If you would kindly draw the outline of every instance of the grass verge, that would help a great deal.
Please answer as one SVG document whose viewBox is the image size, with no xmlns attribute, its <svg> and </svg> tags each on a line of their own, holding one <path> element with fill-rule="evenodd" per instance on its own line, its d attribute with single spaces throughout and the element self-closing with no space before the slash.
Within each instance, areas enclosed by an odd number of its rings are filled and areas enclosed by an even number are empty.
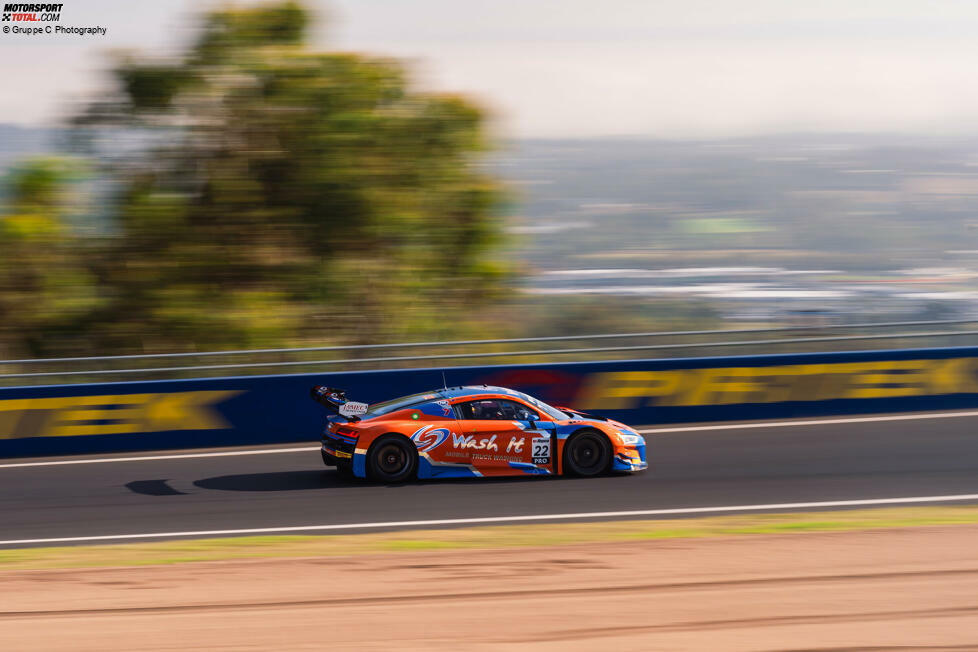
<svg viewBox="0 0 978 652">
<path fill-rule="evenodd" d="M 968 524 L 978 524 L 977 506 L 895 508 L 843 511 L 741 515 L 688 519 L 536 524 L 340 535 L 259 536 L 62 547 L 30 548 L 0 550 L 0 570 L 151 565 L 241 559 L 340 556 L 447 549 L 478 549 L 553 546 L 586 543 L 610 543 L 659 539 L 846 531 Z"/>
</svg>

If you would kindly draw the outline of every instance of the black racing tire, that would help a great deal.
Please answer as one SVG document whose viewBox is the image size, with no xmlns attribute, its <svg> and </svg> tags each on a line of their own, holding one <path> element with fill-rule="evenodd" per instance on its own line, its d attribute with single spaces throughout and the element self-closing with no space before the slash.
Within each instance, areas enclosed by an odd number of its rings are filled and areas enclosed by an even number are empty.
<svg viewBox="0 0 978 652">
<path fill-rule="evenodd" d="M 380 437 L 371 445 L 367 455 L 367 469 L 369 477 L 375 481 L 387 483 L 395 483 L 407 481 L 416 478 L 418 463 L 417 448 L 404 436 L 397 434 L 388 434 Z"/>
<path fill-rule="evenodd" d="M 590 477 L 607 473 L 611 465 L 612 457 L 612 445 L 608 438 L 603 434 L 595 430 L 582 430 L 571 436 L 564 448 L 563 461 L 564 471 L 570 474 L 585 477 Z"/>
</svg>

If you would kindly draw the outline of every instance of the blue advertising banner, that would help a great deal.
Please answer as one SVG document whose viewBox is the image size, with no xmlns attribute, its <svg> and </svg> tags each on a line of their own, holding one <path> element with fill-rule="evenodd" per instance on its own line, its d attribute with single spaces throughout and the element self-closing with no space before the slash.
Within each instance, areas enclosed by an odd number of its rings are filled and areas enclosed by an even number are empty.
<svg viewBox="0 0 978 652">
<path fill-rule="evenodd" d="M 30 456 L 317 441 L 326 411 L 309 399 L 309 388 L 318 384 L 345 389 L 350 399 L 369 403 L 441 387 L 443 370 L 449 385 L 500 385 L 525 391 L 555 405 L 565 405 L 607 416 L 635 425 L 978 407 L 978 346 L 957 348 L 518 365 L 218 378 L 210 379 L 0 388 L 0 457 Z"/>
</svg>

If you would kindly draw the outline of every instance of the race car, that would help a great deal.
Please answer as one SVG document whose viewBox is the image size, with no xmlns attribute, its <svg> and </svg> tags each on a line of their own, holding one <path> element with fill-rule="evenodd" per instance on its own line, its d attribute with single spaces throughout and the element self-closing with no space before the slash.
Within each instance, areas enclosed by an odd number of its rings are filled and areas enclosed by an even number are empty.
<svg viewBox="0 0 978 652">
<path fill-rule="evenodd" d="M 470 386 L 439 389 L 372 404 L 350 401 L 342 390 L 317 385 L 312 390 L 312 398 L 332 412 L 322 433 L 322 462 L 355 477 L 390 483 L 413 479 L 545 475 L 594 476 L 610 472 L 636 472 L 647 468 L 645 439 L 626 424 L 564 407 L 556 408 L 522 392 L 496 386 Z"/>
</svg>

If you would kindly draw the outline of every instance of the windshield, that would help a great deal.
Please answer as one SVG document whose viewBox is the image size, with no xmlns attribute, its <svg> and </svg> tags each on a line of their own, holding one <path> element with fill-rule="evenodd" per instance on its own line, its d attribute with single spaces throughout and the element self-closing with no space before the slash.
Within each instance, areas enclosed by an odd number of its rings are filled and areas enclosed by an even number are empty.
<svg viewBox="0 0 978 652">
<path fill-rule="evenodd" d="M 515 392 L 513 393 L 539 409 L 555 420 L 566 420 L 571 418 L 571 416 L 531 396 L 521 392 Z"/>
<path fill-rule="evenodd" d="M 425 392 L 397 398 L 382 402 L 371 404 L 367 412 L 364 416 L 368 418 L 379 416 L 404 408 L 421 403 L 439 398 L 438 395 L 432 392 Z"/>
</svg>

